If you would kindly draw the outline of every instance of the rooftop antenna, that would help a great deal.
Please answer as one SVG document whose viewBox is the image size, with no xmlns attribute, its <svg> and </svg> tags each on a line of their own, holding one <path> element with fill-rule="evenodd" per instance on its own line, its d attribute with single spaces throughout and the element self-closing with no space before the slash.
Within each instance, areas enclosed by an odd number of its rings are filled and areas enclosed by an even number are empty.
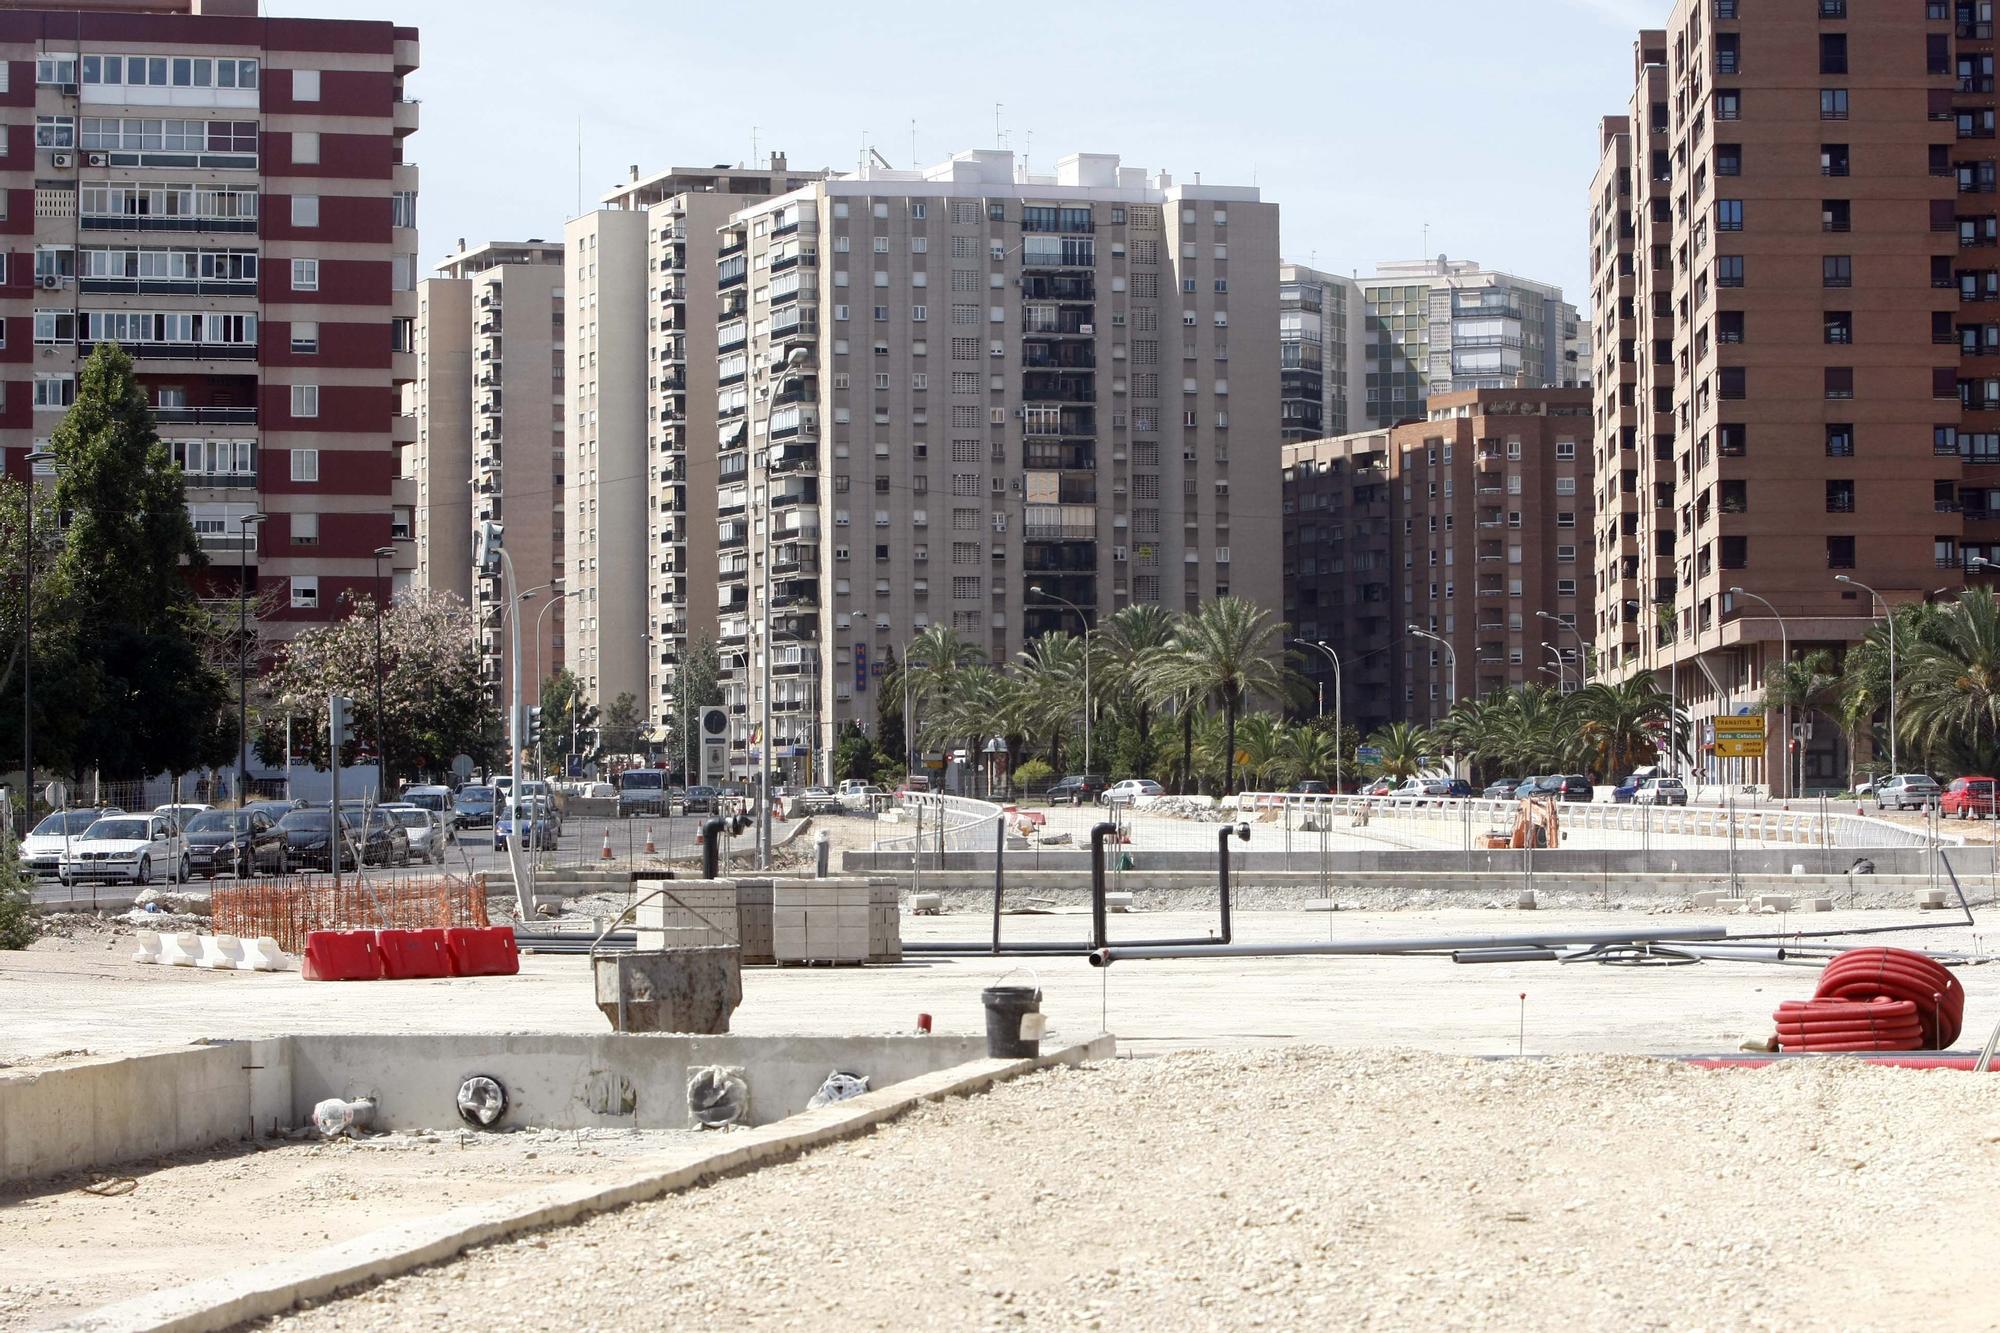
<svg viewBox="0 0 2000 1333">
<path fill-rule="evenodd" d="M 1031 174 L 1031 159 L 1033 130 L 1026 130 L 1022 163 L 1024 174 Z"/>
<path fill-rule="evenodd" d="M 583 212 L 583 135 L 582 120 L 580 115 L 577 120 L 576 173 L 576 216 L 581 216 Z"/>
<path fill-rule="evenodd" d="M 1428 235 L 1430 226 L 1427 221 L 1423 225 L 1423 244 L 1419 254 L 1429 256 L 1430 252 L 1428 242 Z"/>
<path fill-rule="evenodd" d="M 1004 144 L 1004 135 L 1001 125 L 1001 115 L 1003 104 L 997 101 L 994 105 L 995 127 L 995 136 L 996 146 Z"/>
<path fill-rule="evenodd" d="M 917 120 L 913 117 L 910 122 L 911 140 L 912 168 L 916 169 L 921 167 L 921 160 L 918 153 L 917 140 Z"/>
<path fill-rule="evenodd" d="M 749 165 L 754 169 L 760 161 L 759 155 L 760 149 L 759 134 L 760 126 L 752 125 L 752 152 Z"/>
</svg>

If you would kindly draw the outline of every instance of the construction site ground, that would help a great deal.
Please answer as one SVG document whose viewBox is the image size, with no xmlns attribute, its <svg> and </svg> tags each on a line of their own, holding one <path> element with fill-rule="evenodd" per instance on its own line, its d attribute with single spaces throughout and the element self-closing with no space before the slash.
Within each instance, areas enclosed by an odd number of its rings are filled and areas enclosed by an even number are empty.
<svg viewBox="0 0 2000 1333">
<path fill-rule="evenodd" d="M 1838 1061 L 1743 1072 L 1608 1056 L 1500 1062 L 1296 1048 L 1182 1053 L 1033 1076 L 970 1099 L 926 1106 L 865 1136 L 710 1186 L 491 1246 L 268 1323 L 288 1330 L 811 1327 L 1368 1328 L 1992 1329 L 2000 1310 L 1979 1258 L 2000 1246 L 2000 1212 L 1978 1205 L 2000 1187 L 2000 1109 L 1988 1076 L 1875 1069 Z M 1417 998 L 1410 1008 L 1448 1021 L 1451 1006 Z"/>
</svg>

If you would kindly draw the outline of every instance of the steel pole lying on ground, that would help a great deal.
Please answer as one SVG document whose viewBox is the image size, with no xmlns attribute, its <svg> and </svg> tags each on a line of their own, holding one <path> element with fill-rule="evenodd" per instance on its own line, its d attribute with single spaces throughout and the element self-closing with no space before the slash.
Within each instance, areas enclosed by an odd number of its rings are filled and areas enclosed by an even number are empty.
<svg viewBox="0 0 2000 1333">
<path fill-rule="evenodd" d="M 1646 931 L 1560 930 L 1535 934 L 1450 936 L 1296 943 L 1165 945 L 1134 944 L 1099 948 L 1090 953 L 1092 966 L 1105 967 L 1116 961 L 1148 959 L 1243 958 L 1316 955 L 1347 956 L 1414 954 L 1448 954 L 1461 951 L 1520 948 L 1549 950 L 1559 945 L 1621 944 L 1679 940 L 1694 941 L 1727 939 L 1726 928 L 1719 926 L 1689 926 Z"/>
</svg>

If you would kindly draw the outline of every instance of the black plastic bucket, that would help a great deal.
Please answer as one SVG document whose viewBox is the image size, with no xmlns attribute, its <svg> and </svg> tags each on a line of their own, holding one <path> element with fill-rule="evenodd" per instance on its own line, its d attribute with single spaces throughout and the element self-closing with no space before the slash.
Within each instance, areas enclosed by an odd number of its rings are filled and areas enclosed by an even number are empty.
<svg viewBox="0 0 2000 1333">
<path fill-rule="evenodd" d="M 986 1021 L 988 1054 L 990 1058 L 1003 1059 L 1035 1058 L 1039 1056 L 1040 1038 L 1024 1039 L 1021 1034 L 1024 1015 L 1039 1013 L 1040 992 L 1038 987 L 1020 986 L 996 986 L 982 990 Z"/>
</svg>

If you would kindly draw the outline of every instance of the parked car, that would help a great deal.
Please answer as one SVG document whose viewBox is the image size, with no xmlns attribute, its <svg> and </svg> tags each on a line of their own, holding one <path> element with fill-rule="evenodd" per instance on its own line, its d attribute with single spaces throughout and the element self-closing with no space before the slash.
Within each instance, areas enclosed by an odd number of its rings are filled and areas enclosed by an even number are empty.
<svg viewBox="0 0 2000 1333">
<path fill-rule="evenodd" d="M 1291 789 L 1291 794 L 1306 795 L 1329 795 L 1331 790 L 1328 782 L 1321 780 L 1302 780 L 1295 783 Z"/>
<path fill-rule="evenodd" d="M 1954 815 L 1963 820 L 1978 818 L 1992 818 L 1996 816 L 1996 780 L 1986 776 L 1963 776 L 1953 780 L 1942 794 L 1941 814 L 1948 816 Z"/>
<path fill-rule="evenodd" d="M 288 861 L 293 868 L 333 869 L 335 854 L 330 842 L 334 816 L 326 806 L 293 810 L 280 818 L 279 827 L 284 836 Z M 343 835 L 338 854 L 340 867 L 343 871 L 355 869 L 354 838 L 357 822 L 355 815 L 342 812 Z"/>
<path fill-rule="evenodd" d="M 197 815 L 212 808 L 209 804 L 198 803 L 180 803 L 176 804 L 164 804 L 154 808 L 153 813 L 173 820 L 177 827 L 184 830 L 189 822 Z"/>
<path fill-rule="evenodd" d="M 189 861 L 179 827 L 171 817 L 156 813 L 149 815 L 123 815 L 100 818 L 71 842 L 60 863 L 59 878 L 65 885 L 98 880 L 146 885 L 159 875 L 184 883 L 189 877 Z"/>
<path fill-rule="evenodd" d="M 1390 794 L 1400 799 L 1420 800 L 1424 798 L 1442 798 L 1450 795 L 1450 783 L 1448 779 L 1423 777 L 1411 777 Z"/>
<path fill-rule="evenodd" d="M 100 819 L 127 813 L 115 806 L 61 811 L 46 816 L 20 843 L 19 856 L 24 869 L 37 876 L 58 877 L 64 848 Z"/>
<path fill-rule="evenodd" d="M 1156 797 L 1164 794 L 1164 789 L 1159 783 L 1149 779 L 1136 778 L 1123 780 L 1107 789 L 1100 798 L 1103 804 L 1111 808 L 1133 805 L 1139 797 Z"/>
<path fill-rule="evenodd" d="M 844 807 L 865 809 L 871 807 L 885 792 L 878 784 L 856 779 L 849 779 L 841 782 L 834 791 Z"/>
<path fill-rule="evenodd" d="M 1455 799 L 1462 799 L 1471 798 L 1474 793 L 1469 781 L 1458 778 L 1447 779 L 1447 789 L 1446 796 Z"/>
<path fill-rule="evenodd" d="M 581 799 L 596 800 L 616 800 L 617 788 L 610 782 L 587 782 L 578 784 L 576 795 Z"/>
<path fill-rule="evenodd" d="M 1580 774 L 1559 775 L 1551 779 L 1555 785 L 1555 793 L 1560 800 L 1575 802 L 1591 802 L 1594 798 L 1594 788 L 1586 775 Z"/>
<path fill-rule="evenodd" d="M 618 815 L 622 816 L 643 815 L 665 816 L 668 812 L 667 775 L 662 769 L 629 769 L 617 778 Z"/>
<path fill-rule="evenodd" d="M 451 840 L 449 831 L 440 812 L 412 804 L 402 803 L 388 803 L 380 808 L 399 823 L 405 831 L 409 857 L 433 864 L 444 864 L 446 844 Z"/>
<path fill-rule="evenodd" d="M 550 849 L 555 847 L 557 835 L 553 813 L 543 800 L 524 795 L 518 802 L 511 804 L 496 817 L 493 830 L 493 849 L 505 850 L 518 825 L 525 846 L 531 849 Z"/>
<path fill-rule="evenodd" d="M 1389 776 L 1382 776 L 1363 786 L 1360 794 L 1364 796 L 1377 797 L 1384 797 L 1394 794 L 1397 789 L 1397 780 Z"/>
<path fill-rule="evenodd" d="M 829 788 L 813 786 L 802 789 L 796 796 L 787 798 L 786 807 L 788 811 L 794 810 L 805 815 L 840 812 L 845 808 L 839 798 Z"/>
<path fill-rule="evenodd" d="M 1500 778 L 1490 783 L 1481 794 L 1484 800 L 1510 800 L 1514 798 L 1522 780 L 1517 778 Z"/>
<path fill-rule="evenodd" d="M 1634 803 L 1640 805 L 1673 805 L 1685 807 L 1688 803 L 1688 791 L 1680 779 L 1671 777 L 1654 777 L 1644 781 L 1635 793 Z"/>
<path fill-rule="evenodd" d="M 1878 783 L 1873 793 L 1878 809 L 1891 808 L 1901 810 L 1909 808 L 1926 809 L 1940 802 L 1941 788 L 1934 778 L 1920 774 L 1898 774 L 1885 778 Z"/>
<path fill-rule="evenodd" d="M 567 807 L 567 796 L 561 789 L 541 780 L 523 780 L 522 791 L 524 797 L 541 799 L 555 821 L 560 834 Z"/>
<path fill-rule="evenodd" d="M 460 788 L 454 800 L 454 809 L 461 827 L 474 828 L 490 826 L 494 821 L 496 796 L 494 788 L 486 785 L 468 785 Z"/>
<path fill-rule="evenodd" d="M 364 865 L 393 866 L 407 865 L 410 857 L 410 845 L 407 831 L 398 819 L 385 811 L 385 807 L 364 802 L 342 800 L 342 812 L 362 842 L 362 860 Z"/>
<path fill-rule="evenodd" d="M 240 877 L 255 873 L 288 874 L 290 866 L 285 835 L 274 820 L 259 810 L 210 810 L 200 813 L 190 820 L 185 830 L 191 867 L 208 878 L 225 872 Z"/>
<path fill-rule="evenodd" d="M 1069 775 L 1059 780 L 1046 791 L 1045 795 L 1049 805 L 1066 804 L 1074 806 L 1096 802 L 1109 787 L 1107 779 L 1100 775 Z"/>
<path fill-rule="evenodd" d="M 1548 795 L 1549 793 L 1541 788 L 1546 778 L 1540 774 L 1521 779 L 1513 795 L 1516 799 L 1523 799 L 1537 795 Z"/>
<path fill-rule="evenodd" d="M 405 788 L 401 802 L 388 804 L 409 804 L 438 813 L 449 827 L 456 827 L 455 803 L 453 793 L 449 787 L 434 785 L 416 785 Z"/>
<path fill-rule="evenodd" d="M 253 811 L 263 813 L 274 824 L 281 822 L 284 816 L 297 809 L 306 808 L 308 803 L 301 799 L 295 800 L 274 799 L 247 803 L 240 808 L 244 811 Z"/>
<path fill-rule="evenodd" d="M 719 813 L 721 801 L 723 794 L 719 788 L 702 785 L 687 787 L 683 796 L 682 810 L 684 814 L 704 813 L 709 814 Z"/>
</svg>

